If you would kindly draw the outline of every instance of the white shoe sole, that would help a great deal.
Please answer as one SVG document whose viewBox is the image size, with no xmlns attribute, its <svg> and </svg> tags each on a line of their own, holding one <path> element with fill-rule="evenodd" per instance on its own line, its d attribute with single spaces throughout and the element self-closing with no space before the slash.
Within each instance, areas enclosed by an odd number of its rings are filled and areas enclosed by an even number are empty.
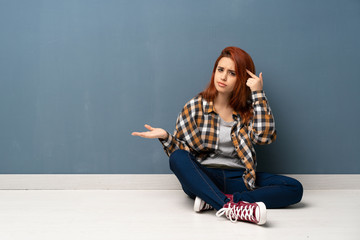
<svg viewBox="0 0 360 240">
<path fill-rule="evenodd" d="M 262 202 L 256 202 L 257 205 L 258 203 L 258 208 L 256 208 L 256 212 L 255 213 L 256 215 L 256 219 L 259 219 L 258 225 L 262 225 L 266 223 L 267 219 L 267 215 L 266 208 L 265 204 Z"/>
<path fill-rule="evenodd" d="M 203 202 L 199 197 L 197 197 L 195 198 L 194 207 L 194 211 L 196 212 L 200 212 L 202 208 Z"/>
</svg>

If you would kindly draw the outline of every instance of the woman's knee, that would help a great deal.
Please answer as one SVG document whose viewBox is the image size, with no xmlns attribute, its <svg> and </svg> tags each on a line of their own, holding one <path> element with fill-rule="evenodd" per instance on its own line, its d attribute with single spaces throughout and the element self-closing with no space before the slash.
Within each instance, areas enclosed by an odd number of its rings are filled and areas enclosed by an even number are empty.
<svg viewBox="0 0 360 240">
<path fill-rule="evenodd" d="M 189 157 L 189 152 L 184 150 L 178 149 L 179 150 L 175 150 L 170 156 L 169 159 L 170 169 L 173 170 L 176 166 L 180 166 L 178 165 L 185 160 L 183 159 L 185 159 Z"/>
<path fill-rule="evenodd" d="M 293 178 L 289 178 L 288 186 L 290 186 L 293 194 L 294 203 L 293 204 L 300 202 L 302 198 L 303 194 L 303 187 L 301 183 L 297 180 Z"/>
</svg>

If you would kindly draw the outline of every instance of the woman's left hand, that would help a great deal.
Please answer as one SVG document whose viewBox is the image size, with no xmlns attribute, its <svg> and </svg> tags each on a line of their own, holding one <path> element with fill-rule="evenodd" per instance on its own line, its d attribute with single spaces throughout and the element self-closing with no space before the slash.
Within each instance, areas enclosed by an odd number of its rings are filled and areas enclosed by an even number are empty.
<svg viewBox="0 0 360 240">
<path fill-rule="evenodd" d="M 255 74 L 248 70 L 246 70 L 247 72 L 251 77 L 247 80 L 246 84 L 251 90 L 252 91 L 258 91 L 263 89 L 263 84 L 262 71 L 259 75 L 259 77 L 258 78 Z"/>
</svg>

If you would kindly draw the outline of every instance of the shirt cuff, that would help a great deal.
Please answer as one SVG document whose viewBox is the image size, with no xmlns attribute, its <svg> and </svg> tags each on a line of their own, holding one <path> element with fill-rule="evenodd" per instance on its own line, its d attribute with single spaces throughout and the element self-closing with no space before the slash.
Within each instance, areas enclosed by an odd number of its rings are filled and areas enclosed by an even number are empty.
<svg viewBox="0 0 360 240">
<path fill-rule="evenodd" d="M 252 96 L 251 94 L 252 100 L 254 104 L 263 100 L 267 100 L 265 94 L 264 90 L 259 90 L 255 91 L 252 91 Z"/>
<path fill-rule="evenodd" d="M 165 147 L 169 147 L 172 141 L 173 136 L 172 138 L 171 134 L 168 133 L 168 135 L 167 139 L 159 139 L 159 140 L 163 145 Z"/>
</svg>

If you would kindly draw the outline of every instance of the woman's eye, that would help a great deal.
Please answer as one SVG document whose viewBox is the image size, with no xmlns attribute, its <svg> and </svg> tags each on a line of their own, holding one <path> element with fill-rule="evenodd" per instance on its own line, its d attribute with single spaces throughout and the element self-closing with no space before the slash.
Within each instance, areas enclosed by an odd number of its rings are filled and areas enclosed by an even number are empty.
<svg viewBox="0 0 360 240">
<path fill-rule="evenodd" d="M 230 72 L 231 77 L 232 76 L 236 76 L 236 73 L 234 72 Z"/>
<path fill-rule="evenodd" d="M 221 72 L 224 70 L 222 68 L 218 68 L 218 71 Z"/>
</svg>

